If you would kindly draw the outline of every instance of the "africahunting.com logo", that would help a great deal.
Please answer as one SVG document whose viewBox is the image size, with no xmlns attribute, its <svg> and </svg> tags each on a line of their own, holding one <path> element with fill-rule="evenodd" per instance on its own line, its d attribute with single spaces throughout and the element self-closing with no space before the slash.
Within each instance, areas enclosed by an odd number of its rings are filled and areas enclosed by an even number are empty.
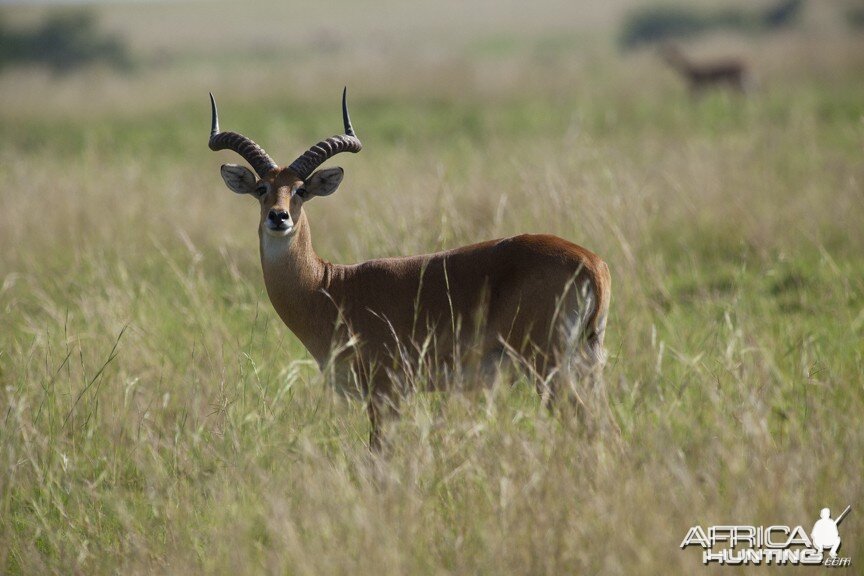
<svg viewBox="0 0 864 576">
<path fill-rule="evenodd" d="M 841 543 L 838 526 L 850 511 L 850 505 L 838 516 L 832 519 L 830 508 L 823 508 L 818 519 L 809 533 L 801 526 L 790 527 L 781 525 L 761 526 L 726 525 L 709 526 L 707 531 L 698 525 L 690 528 L 680 546 L 682 549 L 692 546 L 701 546 L 703 564 L 740 565 L 752 564 L 783 565 L 814 565 L 823 564 L 829 567 L 846 567 L 851 565 L 851 558 L 838 556 Z"/>
</svg>

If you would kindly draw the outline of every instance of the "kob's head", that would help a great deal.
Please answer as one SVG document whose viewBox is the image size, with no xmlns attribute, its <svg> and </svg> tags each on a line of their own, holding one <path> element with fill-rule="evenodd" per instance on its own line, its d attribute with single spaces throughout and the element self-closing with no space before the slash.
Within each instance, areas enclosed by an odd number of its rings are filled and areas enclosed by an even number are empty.
<svg viewBox="0 0 864 576">
<path fill-rule="evenodd" d="M 241 155 L 252 167 L 257 175 L 244 166 L 233 164 L 226 164 L 221 167 L 221 174 L 228 188 L 239 194 L 250 194 L 258 199 L 261 207 L 260 218 L 260 233 L 276 237 L 288 237 L 295 233 L 299 226 L 303 203 L 316 196 L 326 196 L 335 192 L 342 180 L 345 171 L 338 167 L 314 171 L 317 167 L 331 157 L 341 152 L 358 152 L 363 148 L 351 125 L 346 99 L 347 90 L 343 90 L 342 102 L 344 134 L 325 139 L 310 148 L 287 167 L 281 169 L 261 147 L 249 138 L 235 132 L 220 132 L 215 100 L 211 93 L 212 122 L 209 146 L 212 150 L 230 149 Z"/>
</svg>

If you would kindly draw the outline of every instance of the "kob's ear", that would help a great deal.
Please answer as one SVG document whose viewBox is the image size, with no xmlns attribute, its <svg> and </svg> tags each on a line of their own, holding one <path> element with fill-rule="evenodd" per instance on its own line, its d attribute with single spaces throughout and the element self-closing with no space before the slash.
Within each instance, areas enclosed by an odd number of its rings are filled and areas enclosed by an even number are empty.
<svg viewBox="0 0 864 576">
<path fill-rule="evenodd" d="M 239 194 L 254 193 L 257 181 L 255 176 L 250 170 L 243 166 L 232 164 L 226 164 L 221 167 L 220 172 L 228 188 L 234 192 Z"/>
<path fill-rule="evenodd" d="M 297 191 L 298 195 L 305 200 L 315 196 L 327 196 L 335 192 L 342 180 L 344 175 L 344 171 L 340 166 L 335 168 L 321 169 L 312 174 L 301 187 Z"/>
</svg>

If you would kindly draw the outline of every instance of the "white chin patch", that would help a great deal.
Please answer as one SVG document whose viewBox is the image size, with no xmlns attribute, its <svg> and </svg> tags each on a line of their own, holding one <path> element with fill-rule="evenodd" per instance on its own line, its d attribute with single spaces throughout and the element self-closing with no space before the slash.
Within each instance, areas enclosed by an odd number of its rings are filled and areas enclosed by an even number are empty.
<svg viewBox="0 0 864 576">
<path fill-rule="evenodd" d="M 291 243 L 293 228 L 282 230 L 271 230 L 265 226 L 262 241 L 262 255 L 264 260 L 275 263 L 282 262 Z"/>
</svg>

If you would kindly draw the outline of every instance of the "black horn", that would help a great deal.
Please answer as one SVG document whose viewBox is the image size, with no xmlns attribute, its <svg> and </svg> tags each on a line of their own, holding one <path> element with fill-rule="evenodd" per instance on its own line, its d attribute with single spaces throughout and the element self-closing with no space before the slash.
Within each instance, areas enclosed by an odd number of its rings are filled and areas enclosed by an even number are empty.
<svg viewBox="0 0 864 576">
<path fill-rule="evenodd" d="M 233 150 L 242 156 L 262 178 L 269 172 L 278 166 L 263 149 L 252 140 L 240 134 L 233 132 L 220 132 L 217 109 L 214 97 L 210 92 L 210 97 L 212 113 L 211 132 L 209 142 L 209 148 L 214 151 L 226 149 Z"/>
<path fill-rule="evenodd" d="M 331 137 L 321 141 L 310 148 L 293 162 L 289 167 L 301 180 L 305 180 L 316 168 L 328 159 L 337 154 L 343 152 L 358 153 L 362 148 L 362 143 L 356 136 L 350 121 L 347 105 L 347 86 L 343 89 L 342 102 L 342 107 L 344 130 L 344 134 Z"/>
</svg>

